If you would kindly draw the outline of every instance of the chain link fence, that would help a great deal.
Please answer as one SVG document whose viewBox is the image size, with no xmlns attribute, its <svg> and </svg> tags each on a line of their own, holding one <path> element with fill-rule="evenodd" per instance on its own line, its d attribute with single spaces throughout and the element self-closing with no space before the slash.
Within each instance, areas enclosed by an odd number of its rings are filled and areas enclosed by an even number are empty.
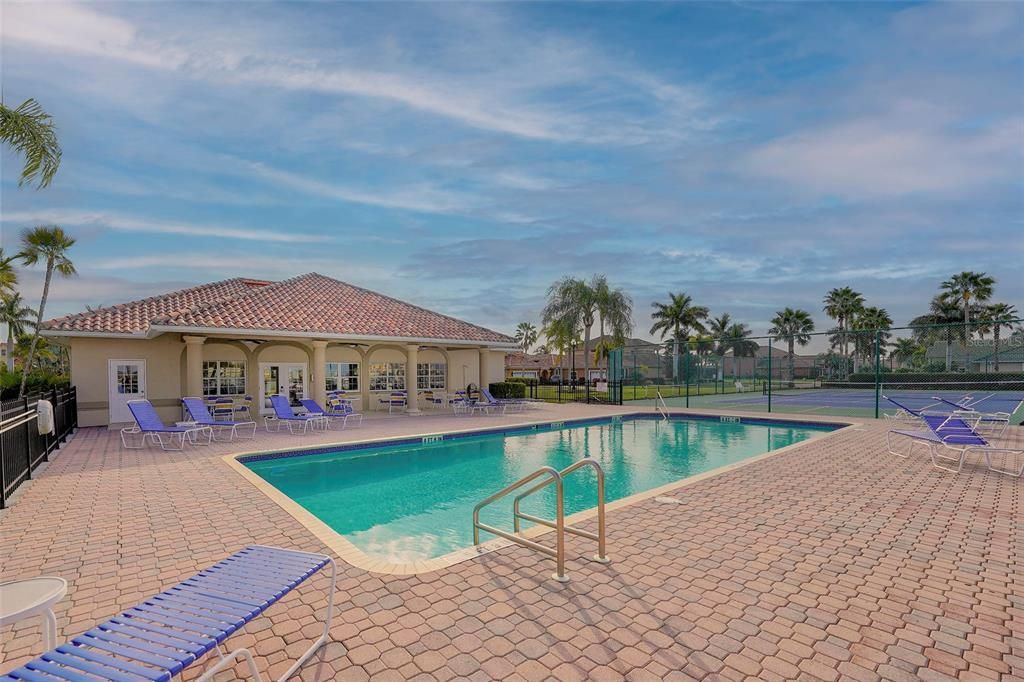
<svg viewBox="0 0 1024 682">
<path fill-rule="evenodd" d="M 1024 320 L 1005 320 L 997 324 L 991 321 L 881 329 L 835 330 L 817 333 L 717 339 L 703 336 L 660 342 L 632 342 L 622 349 L 622 396 L 625 403 L 654 405 L 660 395 L 669 406 L 698 408 L 878 418 L 902 405 L 913 409 L 952 410 L 957 404 L 989 412 L 1010 412 L 1015 425 L 1024 421 Z"/>
</svg>

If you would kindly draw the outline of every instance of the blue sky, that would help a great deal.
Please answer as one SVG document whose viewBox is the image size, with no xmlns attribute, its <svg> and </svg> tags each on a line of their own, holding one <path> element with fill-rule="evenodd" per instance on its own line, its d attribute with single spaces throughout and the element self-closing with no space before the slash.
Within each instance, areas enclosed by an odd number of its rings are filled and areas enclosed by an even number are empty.
<svg viewBox="0 0 1024 682">
<path fill-rule="evenodd" d="M 852 285 L 902 323 L 922 312 L 942 278 L 968 268 L 997 277 L 997 298 L 1024 307 L 1024 5 L 1010 3 L 408 4 L 133 3 L 66 5 L 3 3 L 3 94 L 9 105 L 34 96 L 56 118 L 65 159 L 53 186 L 41 191 L 17 187 L 18 160 L 3 152 L 2 243 L 13 250 L 19 229 L 39 223 L 59 223 L 79 238 L 73 254 L 81 277 L 56 284 L 50 311 L 55 315 L 236 275 L 277 279 L 313 270 L 507 332 L 522 319 L 537 322 L 547 285 L 559 276 L 602 272 L 635 299 L 638 332 L 646 337 L 651 301 L 679 290 L 764 332 L 774 311 L 788 305 L 808 308 L 825 330 L 820 298 L 833 286 Z M 40 277 L 25 272 L 26 292 L 33 297 Z"/>
</svg>

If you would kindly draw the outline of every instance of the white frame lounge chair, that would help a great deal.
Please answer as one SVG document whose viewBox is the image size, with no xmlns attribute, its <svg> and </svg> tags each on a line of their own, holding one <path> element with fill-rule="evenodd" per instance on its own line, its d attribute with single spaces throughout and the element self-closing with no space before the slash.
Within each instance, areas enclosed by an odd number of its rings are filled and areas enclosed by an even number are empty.
<svg viewBox="0 0 1024 682">
<path fill-rule="evenodd" d="M 165 425 L 149 401 L 145 399 L 127 400 L 127 405 L 135 421 L 134 426 L 121 429 L 120 433 L 123 447 L 127 449 L 142 449 L 148 440 L 157 442 L 164 451 L 182 451 L 186 440 L 194 445 L 207 445 L 212 441 L 213 435 L 212 429 L 206 425 L 186 426 L 169 426 Z M 137 445 L 129 445 L 127 437 L 142 433 L 141 442 Z M 205 441 L 201 438 L 205 435 Z"/>
<path fill-rule="evenodd" d="M 197 397 L 187 397 L 182 399 L 185 411 L 196 424 L 207 426 L 211 429 L 213 439 L 217 441 L 231 441 L 237 438 L 242 439 L 254 439 L 257 426 L 256 421 L 234 421 L 217 420 L 210 413 L 202 399 Z M 227 438 L 218 438 L 218 433 L 227 434 Z M 244 433 L 251 427 L 247 435 Z"/>
</svg>

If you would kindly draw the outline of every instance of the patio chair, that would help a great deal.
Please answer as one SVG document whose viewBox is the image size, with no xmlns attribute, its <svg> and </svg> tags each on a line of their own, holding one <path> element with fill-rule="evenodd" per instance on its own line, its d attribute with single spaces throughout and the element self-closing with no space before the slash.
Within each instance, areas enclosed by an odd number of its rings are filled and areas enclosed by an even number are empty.
<svg viewBox="0 0 1024 682">
<path fill-rule="evenodd" d="M 142 449 L 148 440 L 158 442 L 162 450 L 179 451 L 183 449 L 186 439 L 192 444 L 209 444 L 213 438 L 212 430 L 207 426 L 169 426 L 165 425 L 149 401 L 145 399 L 129 400 L 127 405 L 135 421 L 134 426 L 121 429 L 122 446 L 127 449 Z M 141 433 L 142 437 L 139 445 L 129 445 L 128 436 Z"/>
<path fill-rule="evenodd" d="M 251 406 L 253 402 L 253 399 L 251 395 L 245 395 L 243 399 L 234 405 L 234 415 L 243 416 L 245 421 L 251 421 L 252 417 Z"/>
<path fill-rule="evenodd" d="M 214 419 L 227 421 L 231 421 L 234 416 L 235 407 L 233 398 L 228 397 L 218 397 L 213 400 L 212 408 L 210 411 Z"/>
<path fill-rule="evenodd" d="M 356 419 L 356 426 L 362 426 L 363 415 L 354 410 L 351 399 L 347 399 L 339 396 L 328 397 L 327 414 L 332 417 L 345 417 L 343 427 L 348 427 L 348 420 L 352 418 Z"/>
<path fill-rule="evenodd" d="M 224 421 L 215 419 L 210 413 L 202 399 L 197 397 L 187 397 L 182 399 L 185 409 L 191 420 L 200 425 L 207 426 L 211 429 L 213 439 L 230 441 L 236 438 L 254 439 L 257 426 L 256 421 Z M 227 439 L 218 438 L 218 434 L 227 434 Z M 248 429 L 249 435 L 245 437 L 245 434 Z"/>
<path fill-rule="evenodd" d="M 396 408 L 406 409 L 407 405 L 407 395 L 403 392 L 395 391 L 390 393 L 387 397 L 381 396 L 378 397 L 378 407 L 385 405 L 387 405 L 389 414 Z"/>
<path fill-rule="evenodd" d="M 217 673 L 244 660 L 252 677 L 259 682 L 262 678 L 251 652 L 245 647 L 223 654 L 220 646 L 233 634 L 258 617 L 287 594 L 324 569 L 330 567 L 330 590 L 321 634 L 278 680 L 287 680 L 315 653 L 330 640 L 329 629 L 333 618 L 337 571 L 334 561 L 328 556 L 254 544 L 239 551 L 188 579 L 150 598 L 4 675 L 0 680 L 84 682 L 88 680 L 163 681 L 178 676 L 187 668 L 199 664 L 209 652 L 216 650 L 220 660 L 196 678 L 201 682 L 212 680 Z"/>
<path fill-rule="evenodd" d="M 933 464 L 937 468 L 959 474 L 969 453 L 976 452 L 983 454 L 990 471 L 1015 477 L 1024 475 L 1024 460 L 1017 471 L 993 467 L 991 457 L 993 453 L 1015 454 L 1024 459 L 1024 448 L 1007 448 L 995 447 L 976 430 L 977 422 L 971 423 L 957 415 L 922 415 L 921 418 L 929 431 L 889 430 L 886 437 L 889 452 L 902 458 L 909 457 L 910 451 L 905 454 L 895 450 L 893 436 L 909 438 L 912 450 L 914 445 L 920 445 L 927 448 Z M 939 460 L 943 460 L 956 463 L 956 469 L 941 464 Z"/>
<path fill-rule="evenodd" d="M 290 433 L 295 434 L 297 429 L 301 424 L 301 434 L 305 434 L 311 429 L 321 428 L 325 430 L 329 427 L 326 418 L 320 415 L 297 415 L 293 410 L 287 397 L 280 395 L 273 395 L 268 397 L 275 414 L 265 416 L 265 428 L 270 432 L 272 423 L 275 427 L 274 431 L 280 431 L 281 424 L 287 424 Z"/>
</svg>

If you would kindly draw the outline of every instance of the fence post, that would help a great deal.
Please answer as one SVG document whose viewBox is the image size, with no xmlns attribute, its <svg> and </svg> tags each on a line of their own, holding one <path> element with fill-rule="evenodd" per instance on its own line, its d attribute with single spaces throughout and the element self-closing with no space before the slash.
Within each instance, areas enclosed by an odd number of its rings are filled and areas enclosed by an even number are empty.
<svg viewBox="0 0 1024 682">
<path fill-rule="evenodd" d="M 26 460 L 26 480 L 31 480 L 32 476 L 32 454 L 30 430 L 30 422 L 26 420 L 24 424 L 25 432 Z M 23 415 L 28 413 L 28 398 L 26 395 L 23 399 Z"/>
<path fill-rule="evenodd" d="M 690 386 L 690 354 L 688 346 L 685 350 L 684 361 L 685 396 L 685 407 L 689 408 Z"/>
<path fill-rule="evenodd" d="M 3 445 L 4 438 L 2 433 L 0 433 L 0 509 L 6 508 L 6 498 L 7 480 L 5 464 L 4 446 Z M 2 422 L 5 416 L 2 400 L 0 403 L 0 422 Z"/>
<path fill-rule="evenodd" d="M 881 390 L 880 386 L 881 370 L 880 356 L 881 338 L 881 330 L 876 330 L 874 342 L 874 381 L 875 395 L 874 418 L 878 419 L 880 415 L 880 396 Z"/>
<path fill-rule="evenodd" d="M 767 376 L 767 411 L 770 413 L 772 409 L 772 340 L 769 336 L 768 343 L 769 348 L 768 351 Z"/>
</svg>

